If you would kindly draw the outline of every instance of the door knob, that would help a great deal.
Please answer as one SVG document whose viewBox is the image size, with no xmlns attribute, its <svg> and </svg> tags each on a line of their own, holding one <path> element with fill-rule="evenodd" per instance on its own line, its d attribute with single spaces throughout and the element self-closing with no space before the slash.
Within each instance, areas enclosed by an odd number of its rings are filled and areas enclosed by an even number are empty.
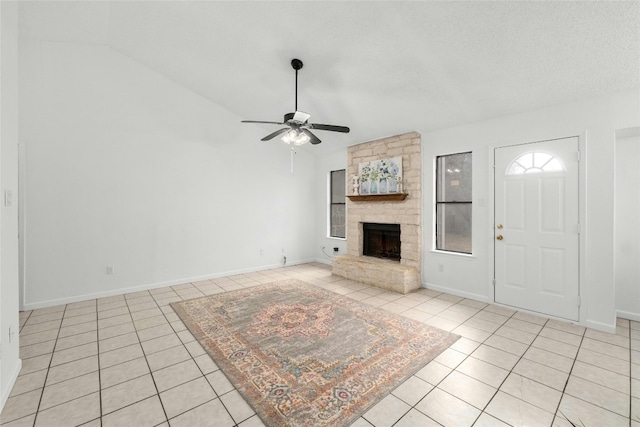
<svg viewBox="0 0 640 427">
<path fill-rule="evenodd" d="M 502 235 L 498 235 L 496 238 L 496 239 L 501 241 L 502 239 L 503 241 L 503 237 Z"/>
<path fill-rule="evenodd" d="M 503 229 L 503 225 L 502 224 L 498 224 L 496 228 L 500 230 Z"/>
</svg>

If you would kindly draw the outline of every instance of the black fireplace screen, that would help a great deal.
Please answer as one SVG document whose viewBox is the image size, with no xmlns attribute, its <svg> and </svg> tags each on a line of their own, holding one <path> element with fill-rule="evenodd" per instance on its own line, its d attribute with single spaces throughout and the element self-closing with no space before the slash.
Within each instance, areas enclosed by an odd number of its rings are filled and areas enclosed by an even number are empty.
<svg viewBox="0 0 640 427">
<path fill-rule="evenodd" d="M 400 224 L 394 224 L 363 223 L 363 255 L 400 261 L 401 256 Z"/>
</svg>

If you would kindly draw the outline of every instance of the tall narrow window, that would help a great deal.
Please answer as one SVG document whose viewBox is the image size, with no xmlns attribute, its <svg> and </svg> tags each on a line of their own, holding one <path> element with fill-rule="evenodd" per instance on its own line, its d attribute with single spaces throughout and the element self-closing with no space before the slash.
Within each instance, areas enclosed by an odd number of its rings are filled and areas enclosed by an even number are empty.
<svg viewBox="0 0 640 427">
<path fill-rule="evenodd" d="M 345 169 L 330 172 L 330 188 L 329 194 L 330 198 L 329 202 L 329 215 L 330 219 L 329 224 L 329 232 L 330 237 L 345 238 L 346 220 L 346 212 L 345 193 L 346 189 L 345 176 Z"/>
<path fill-rule="evenodd" d="M 472 152 L 441 156 L 437 157 L 436 166 L 436 249 L 453 252 L 472 253 Z"/>
</svg>

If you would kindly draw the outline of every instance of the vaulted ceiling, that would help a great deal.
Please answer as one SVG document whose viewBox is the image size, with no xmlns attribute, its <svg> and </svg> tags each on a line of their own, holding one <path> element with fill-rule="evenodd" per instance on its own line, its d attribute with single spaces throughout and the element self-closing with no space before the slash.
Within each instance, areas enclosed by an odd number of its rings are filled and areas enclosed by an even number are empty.
<svg viewBox="0 0 640 427">
<path fill-rule="evenodd" d="M 312 115 L 311 121 L 351 126 L 349 135 L 317 132 L 324 143 L 312 148 L 325 152 L 363 141 L 414 130 L 428 131 L 630 89 L 640 89 L 640 2 L 575 1 L 517 2 L 495 1 L 451 2 L 369 2 L 179 1 L 45 2 L 20 2 L 20 36 L 26 40 L 44 40 L 107 45 L 245 119 L 280 120 L 283 114 L 294 110 L 294 74 L 289 61 L 296 56 L 305 62 L 299 76 L 299 109 Z M 240 126 L 256 126 L 256 139 L 277 128 L 236 123 Z"/>
</svg>

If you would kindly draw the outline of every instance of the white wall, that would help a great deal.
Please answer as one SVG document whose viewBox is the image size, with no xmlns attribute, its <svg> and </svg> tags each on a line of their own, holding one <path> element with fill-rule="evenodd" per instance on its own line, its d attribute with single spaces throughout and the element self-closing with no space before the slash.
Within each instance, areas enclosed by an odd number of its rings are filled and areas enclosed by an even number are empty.
<svg viewBox="0 0 640 427">
<path fill-rule="evenodd" d="M 615 273 L 616 295 L 616 308 L 618 316 L 640 321 L 640 136 L 616 138 L 615 169 Z"/>
<path fill-rule="evenodd" d="M 316 223 L 316 243 L 313 249 L 317 261 L 329 264 L 332 262 L 332 257 L 337 254 L 332 249 L 336 247 L 339 249 L 337 253 L 341 255 L 346 254 L 346 239 L 341 239 L 328 237 L 328 174 L 334 170 L 347 169 L 347 149 L 316 157 L 315 185 L 316 197 L 315 209 L 317 218 Z M 351 194 L 350 177 L 346 176 L 346 194 Z M 322 247 L 325 248 L 323 253 Z"/>
<path fill-rule="evenodd" d="M 640 118 L 640 102 L 636 90 L 601 98 L 582 101 L 433 132 L 421 132 L 423 141 L 424 231 L 423 283 L 432 288 L 487 301 L 493 301 L 492 275 L 493 267 L 492 249 L 493 235 L 490 202 L 491 189 L 489 156 L 493 146 L 517 144 L 578 135 L 586 147 L 581 167 L 586 169 L 586 187 L 581 197 L 586 198 L 586 217 L 582 219 L 583 230 L 582 238 L 586 245 L 586 253 L 582 254 L 581 294 L 582 298 L 581 323 L 599 329 L 613 331 L 615 327 L 614 245 L 613 213 L 615 129 L 638 126 Z M 433 203 L 434 158 L 438 155 L 469 150 L 473 151 L 473 257 L 467 257 L 431 252 L 434 220 Z M 438 264 L 443 264 L 444 272 L 438 272 Z"/>
<path fill-rule="evenodd" d="M 258 140 L 270 129 L 241 124 L 238 117 L 106 46 L 22 41 L 20 47 L 20 138 L 26 145 L 24 160 L 26 187 L 24 201 L 25 247 L 24 308 L 32 308 L 161 285 L 282 265 L 283 248 L 289 264 L 314 259 L 316 253 L 308 242 L 315 238 L 315 192 L 314 157 L 301 150 L 297 153 L 295 174 L 290 174 L 288 146 L 278 141 L 265 143 Z M 106 266 L 114 266 L 115 275 L 106 275 Z"/>
<path fill-rule="evenodd" d="M 1 41 L 0 52 L 0 158 L 1 164 L 0 185 L 2 200 L 0 207 L 0 335 L 0 410 L 2 410 L 21 367 L 19 356 L 18 331 L 19 326 L 18 311 L 19 302 L 18 281 L 18 73 L 17 34 L 17 2 L 0 2 Z M 4 201 L 4 193 L 9 190 L 12 195 L 12 203 L 8 207 Z M 10 338 L 10 329 L 13 333 Z"/>
</svg>

